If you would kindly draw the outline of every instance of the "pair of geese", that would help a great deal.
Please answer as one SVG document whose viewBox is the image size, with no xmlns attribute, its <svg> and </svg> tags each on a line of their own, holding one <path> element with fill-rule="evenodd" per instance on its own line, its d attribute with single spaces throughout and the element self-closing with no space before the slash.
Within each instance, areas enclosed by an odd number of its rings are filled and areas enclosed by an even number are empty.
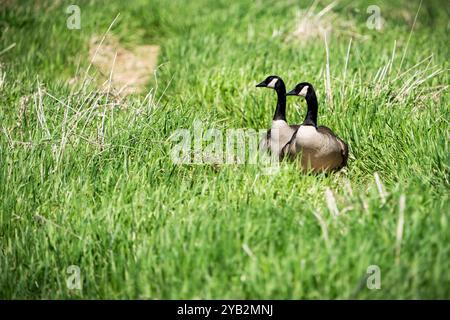
<svg viewBox="0 0 450 320">
<path fill-rule="evenodd" d="M 311 170 L 315 172 L 328 171 L 337 171 L 346 165 L 348 157 L 348 147 L 346 143 L 334 134 L 332 130 L 324 126 L 317 126 L 318 103 L 314 88 L 310 83 L 304 82 L 297 84 L 295 88 L 287 93 L 284 82 L 279 76 L 270 76 L 256 86 L 270 88 L 275 90 L 278 98 L 276 108 L 271 127 L 261 142 L 263 148 L 278 156 L 279 158 L 300 159 L 301 166 L 305 170 Z M 301 96 L 305 98 L 307 103 L 307 113 L 305 119 L 301 125 L 288 125 L 286 118 L 286 96 Z"/>
</svg>

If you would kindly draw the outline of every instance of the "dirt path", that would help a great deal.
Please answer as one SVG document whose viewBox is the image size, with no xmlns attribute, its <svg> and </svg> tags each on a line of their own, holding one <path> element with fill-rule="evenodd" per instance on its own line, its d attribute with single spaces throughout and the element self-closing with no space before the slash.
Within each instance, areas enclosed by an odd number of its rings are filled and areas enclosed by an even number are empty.
<svg viewBox="0 0 450 320">
<path fill-rule="evenodd" d="M 114 89 L 122 95 L 126 95 L 135 93 L 139 93 L 143 91 L 157 65 L 157 60 L 160 49 L 159 45 L 147 45 L 137 46 L 130 50 L 125 48 L 112 36 L 108 36 L 100 46 L 101 37 L 93 37 L 90 42 L 89 53 L 90 59 L 101 75 L 102 82 L 109 79 L 112 70 L 111 82 Z"/>
</svg>

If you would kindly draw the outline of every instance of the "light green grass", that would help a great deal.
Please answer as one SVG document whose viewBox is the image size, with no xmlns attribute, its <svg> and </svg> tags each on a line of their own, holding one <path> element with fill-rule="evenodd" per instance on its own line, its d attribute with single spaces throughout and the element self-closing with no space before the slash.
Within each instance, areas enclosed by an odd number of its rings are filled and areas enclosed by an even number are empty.
<svg viewBox="0 0 450 320">
<path fill-rule="evenodd" d="M 310 4 L 291 1 L 136 1 L 109 1 L 81 2 L 82 30 L 67 30 L 64 10 L 68 3 L 17 1 L 0 9 L 0 52 L 15 42 L 16 46 L 0 55 L 4 80 L 0 93 L 0 298 L 295 298 L 450 298 L 450 271 L 448 124 L 449 119 L 448 72 L 448 4 L 444 1 L 424 1 L 409 43 L 408 39 L 419 1 L 341 1 L 333 10 L 341 19 L 354 21 L 354 32 L 364 36 L 353 38 L 346 72 L 345 65 L 350 36 L 345 30 L 336 30 L 329 40 L 332 104 L 325 101 L 325 47 L 322 39 L 303 42 L 286 40 L 295 28 L 295 10 Z M 302 80 L 314 83 L 319 95 L 319 122 L 337 132 L 351 147 L 348 169 L 328 175 L 303 175 L 293 164 L 283 162 L 279 175 L 263 175 L 260 167 L 248 165 L 174 165 L 170 159 L 170 136 L 177 128 L 190 128 L 196 118 L 209 128 L 269 128 L 275 102 L 274 92 L 253 87 L 271 73 L 283 76 L 289 89 Z M 106 94 L 90 94 L 92 87 L 71 86 L 68 81 L 78 73 L 82 77 L 89 63 L 87 51 L 90 36 L 104 33 L 119 12 L 120 16 L 110 31 L 129 47 L 143 43 L 157 43 L 163 46 L 157 78 L 147 86 L 156 94 L 154 100 L 135 95 L 111 107 L 113 96 Z M 371 4 L 379 5 L 386 24 L 381 32 L 366 28 L 366 7 Z M 381 290 L 368 290 L 364 284 L 368 265 L 378 265 L 381 270 Z M 79 291 L 66 288 L 67 266 L 79 265 L 84 287 Z M 302 121 L 306 106 L 300 100 L 288 99 L 288 119 L 294 124 Z M 445 71 L 414 87 L 402 99 L 393 99 L 411 79 L 425 79 L 437 68 Z M 334 219 L 326 203 L 325 189 L 331 188 L 341 214 Z M 402 240 L 396 240 L 402 194 L 406 200 Z M 375 79 L 377 71 L 392 61 L 391 72 L 382 80 Z M 378 172 L 387 195 L 383 201 L 374 179 L 374 172 Z M 395 79 L 399 75 L 431 55 L 430 59 Z M 434 94 L 440 85 L 443 92 Z"/>
</svg>

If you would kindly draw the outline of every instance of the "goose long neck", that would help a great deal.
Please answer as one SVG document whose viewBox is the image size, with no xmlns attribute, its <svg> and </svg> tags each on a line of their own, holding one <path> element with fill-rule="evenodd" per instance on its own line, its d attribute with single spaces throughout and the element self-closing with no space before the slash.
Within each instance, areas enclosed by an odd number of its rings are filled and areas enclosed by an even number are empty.
<svg viewBox="0 0 450 320">
<path fill-rule="evenodd" d="M 304 125 L 312 125 L 316 127 L 317 125 L 318 105 L 317 98 L 315 93 L 312 89 L 306 97 L 307 105 L 307 113 L 304 121 Z"/>
<path fill-rule="evenodd" d="M 283 81 L 280 78 L 280 83 L 278 87 L 275 89 L 277 93 L 277 103 L 273 120 L 282 120 L 286 121 L 286 89 Z"/>
</svg>

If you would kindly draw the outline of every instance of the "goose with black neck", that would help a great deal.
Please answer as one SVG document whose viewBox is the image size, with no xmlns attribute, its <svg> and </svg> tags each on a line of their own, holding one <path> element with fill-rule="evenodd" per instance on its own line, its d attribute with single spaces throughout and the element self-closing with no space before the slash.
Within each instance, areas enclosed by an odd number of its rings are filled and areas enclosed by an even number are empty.
<svg viewBox="0 0 450 320">
<path fill-rule="evenodd" d="M 292 136 L 288 144 L 283 148 L 282 153 L 292 158 L 300 158 L 302 167 L 306 170 L 310 169 L 316 172 L 338 170 L 347 165 L 348 153 L 348 146 L 343 140 L 336 136 L 330 128 L 323 126 L 317 126 L 318 104 L 316 93 L 312 85 L 306 82 L 298 83 L 295 88 L 286 94 L 288 96 L 301 96 L 305 98 L 307 103 L 307 113 L 304 121 Z"/>
<path fill-rule="evenodd" d="M 300 127 L 297 125 L 288 125 L 286 118 L 286 88 L 283 80 L 279 76 L 273 75 L 268 77 L 263 81 L 255 86 L 258 87 L 266 87 L 275 90 L 277 94 L 277 102 L 272 122 L 271 129 L 269 129 L 266 136 L 262 140 L 260 144 L 263 149 L 268 150 L 274 154 L 281 157 L 283 148 L 290 140 L 295 131 Z"/>
</svg>

